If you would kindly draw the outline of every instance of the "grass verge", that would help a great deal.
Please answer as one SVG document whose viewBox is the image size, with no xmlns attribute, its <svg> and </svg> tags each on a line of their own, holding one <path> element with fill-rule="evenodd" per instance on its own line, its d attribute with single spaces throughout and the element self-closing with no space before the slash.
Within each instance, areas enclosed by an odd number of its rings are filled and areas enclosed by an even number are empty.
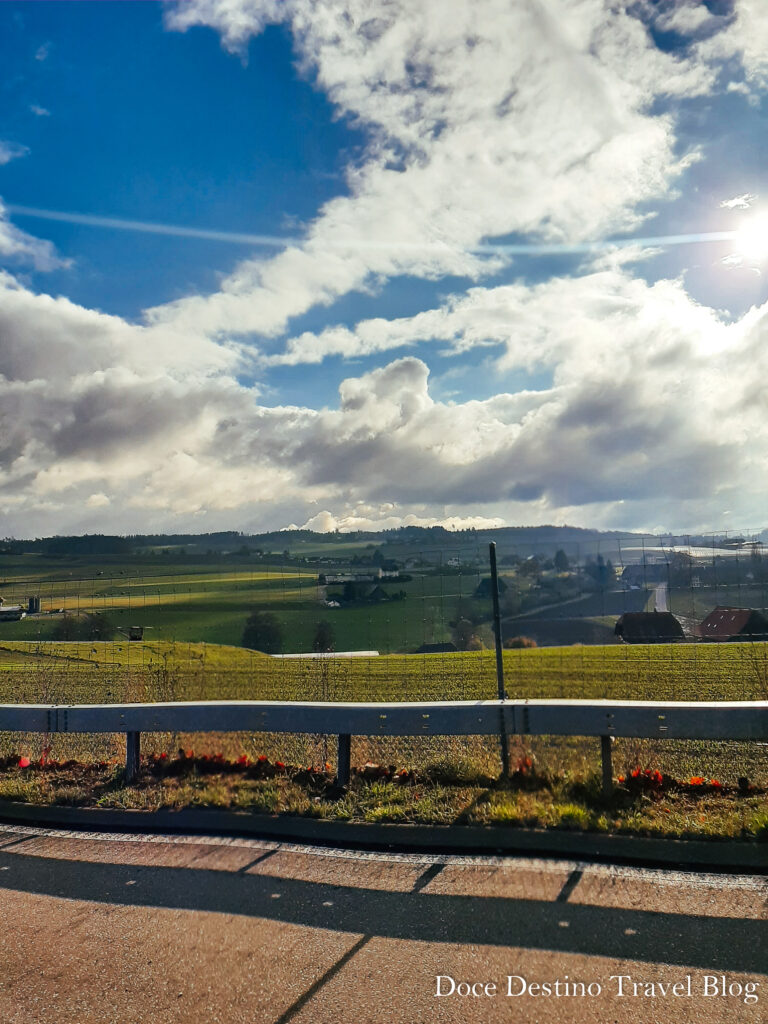
<svg viewBox="0 0 768 1024">
<path fill-rule="evenodd" d="M 121 766 L 111 762 L 19 765 L 8 759 L 0 765 L 0 800 L 46 805 L 146 810 L 204 808 L 302 816 L 349 822 L 509 826 L 690 839 L 737 839 L 768 842 L 768 793 L 747 783 L 736 789 L 705 780 L 676 781 L 667 777 L 652 778 L 646 774 L 619 782 L 611 798 L 602 797 L 597 773 L 539 773 L 533 764 L 521 763 L 509 779 L 501 781 L 470 773 L 465 765 L 444 762 L 425 771 L 390 770 L 371 765 L 356 771 L 348 788 L 338 790 L 329 772 L 294 768 L 264 759 L 254 762 L 180 757 L 171 759 L 157 757 L 146 760 L 135 782 L 126 786 Z"/>
</svg>

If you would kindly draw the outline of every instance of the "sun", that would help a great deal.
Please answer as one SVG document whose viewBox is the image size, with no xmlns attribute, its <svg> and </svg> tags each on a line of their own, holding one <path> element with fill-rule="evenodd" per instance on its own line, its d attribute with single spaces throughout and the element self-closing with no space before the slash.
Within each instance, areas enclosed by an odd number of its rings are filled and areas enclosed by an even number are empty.
<svg viewBox="0 0 768 1024">
<path fill-rule="evenodd" d="M 768 260 L 768 213 L 760 213 L 752 216 L 744 222 L 740 228 L 735 232 L 734 245 L 736 252 L 745 262 L 754 263 L 762 263 Z"/>
</svg>

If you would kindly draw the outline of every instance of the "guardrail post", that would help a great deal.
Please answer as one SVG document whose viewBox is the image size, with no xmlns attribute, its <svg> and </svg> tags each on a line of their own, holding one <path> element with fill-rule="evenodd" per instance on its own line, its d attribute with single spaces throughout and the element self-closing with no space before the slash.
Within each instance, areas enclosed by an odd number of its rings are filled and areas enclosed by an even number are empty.
<svg viewBox="0 0 768 1024">
<path fill-rule="evenodd" d="M 494 625 L 498 699 L 503 702 L 506 698 L 506 692 L 504 678 L 500 609 L 495 541 L 489 544 L 489 552 L 491 576 L 491 586 L 493 605 L 493 619 Z M 506 778 L 510 773 L 509 747 L 503 709 L 499 710 L 499 724 L 500 746 L 502 765 L 502 775 Z"/>
<path fill-rule="evenodd" d="M 601 744 L 602 782 L 602 795 L 607 797 L 611 795 L 613 791 L 612 745 L 612 738 L 609 734 L 600 736 Z"/>
<path fill-rule="evenodd" d="M 351 734 L 338 734 L 338 740 L 337 763 L 337 784 L 341 786 L 349 785 L 351 764 Z"/>
<path fill-rule="evenodd" d="M 140 761 L 140 741 L 141 733 L 137 731 L 126 731 L 126 748 L 125 777 L 126 781 L 133 781 L 138 773 Z"/>
</svg>

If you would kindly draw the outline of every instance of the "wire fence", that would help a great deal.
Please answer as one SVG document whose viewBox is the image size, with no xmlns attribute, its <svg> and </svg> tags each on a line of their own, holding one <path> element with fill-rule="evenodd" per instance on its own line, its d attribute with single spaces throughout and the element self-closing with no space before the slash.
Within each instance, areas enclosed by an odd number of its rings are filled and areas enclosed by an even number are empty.
<svg viewBox="0 0 768 1024">
<path fill-rule="evenodd" d="M 138 555 L 129 562 L 108 556 L 90 563 L 37 559 L 35 574 L 24 560 L 2 567 L 0 618 L 0 701 L 64 703 L 228 699 L 339 701 L 489 699 L 498 693 L 488 538 L 444 534 L 439 545 L 337 539 L 314 550 L 173 556 Z M 504 685 L 509 697 L 723 700 L 768 700 L 768 558 L 757 535 L 694 537 L 613 536 L 596 540 L 568 540 L 553 530 L 551 540 L 497 539 Z M 679 776 L 700 775 L 768 781 L 767 749 L 756 745 L 618 741 L 616 768 L 649 764 Z M 447 762 L 496 775 L 500 769 L 499 744 L 480 737 L 444 740 L 355 738 L 352 761 L 422 766 Z M 243 734 L 148 737 L 148 749 L 237 750 L 299 764 L 335 764 L 334 738 Z M 585 771 L 598 763 L 593 741 L 511 737 L 511 761 L 530 757 L 564 771 Z M 66 737 L 53 739 L 69 757 L 121 757 L 122 738 Z M 46 739 L 3 734 L 0 749 L 6 753 L 24 743 L 33 756 Z"/>
</svg>

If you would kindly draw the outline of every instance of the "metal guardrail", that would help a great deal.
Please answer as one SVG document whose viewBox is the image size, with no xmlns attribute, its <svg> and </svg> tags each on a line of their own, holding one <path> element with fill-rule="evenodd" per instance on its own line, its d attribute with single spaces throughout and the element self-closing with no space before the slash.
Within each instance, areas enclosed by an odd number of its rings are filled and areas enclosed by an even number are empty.
<svg viewBox="0 0 768 1024">
<path fill-rule="evenodd" d="M 505 734 L 601 737 L 604 791 L 612 787 L 611 737 L 768 741 L 768 701 L 732 702 L 672 702 L 585 700 L 490 700 L 437 702 L 351 703 L 243 701 L 212 701 L 139 704 L 49 705 L 0 705 L 0 730 L 54 733 L 126 733 L 126 777 L 131 780 L 138 770 L 141 732 L 272 732 L 334 734 L 338 736 L 338 782 L 345 785 L 349 781 L 351 736 L 393 736 L 492 735 Z"/>
</svg>

